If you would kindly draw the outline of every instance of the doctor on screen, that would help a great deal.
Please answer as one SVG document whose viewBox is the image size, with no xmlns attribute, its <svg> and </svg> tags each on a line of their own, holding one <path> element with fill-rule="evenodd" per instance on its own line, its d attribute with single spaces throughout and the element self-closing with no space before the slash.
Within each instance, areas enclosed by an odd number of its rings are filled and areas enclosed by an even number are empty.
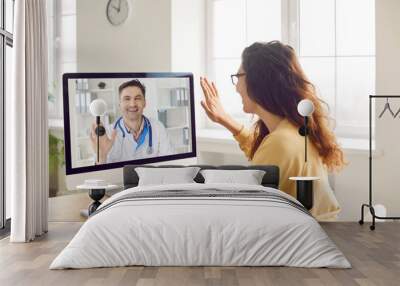
<svg viewBox="0 0 400 286">
<path fill-rule="evenodd" d="M 145 99 L 146 90 L 145 86 L 138 80 L 131 80 L 120 85 L 119 90 L 119 104 L 122 115 L 111 126 L 105 126 L 106 130 L 106 134 L 100 137 L 99 143 L 100 149 L 99 163 L 108 163 L 133 160 L 153 157 L 171 155 L 174 151 L 167 135 L 165 128 L 162 123 L 155 119 L 149 118 L 143 115 L 144 108 L 146 107 L 146 97 Z M 92 147 L 96 151 L 97 141 L 95 131 L 95 124 L 92 125 L 91 135 Z"/>
</svg>

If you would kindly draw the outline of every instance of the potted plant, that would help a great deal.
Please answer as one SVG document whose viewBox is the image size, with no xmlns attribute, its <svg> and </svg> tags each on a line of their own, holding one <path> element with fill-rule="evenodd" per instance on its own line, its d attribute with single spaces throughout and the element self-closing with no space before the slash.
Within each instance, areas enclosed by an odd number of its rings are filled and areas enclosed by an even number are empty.
<svg viewBox="0 0 400 286">
<path fill-rule="evenodd" d="M 65 164 L 64 153 L 64 140 L 57 137 L 49 131 L 49 197 L 53 197 L 57 195 L 58 187 L 58 169 Z"/>
</svg>

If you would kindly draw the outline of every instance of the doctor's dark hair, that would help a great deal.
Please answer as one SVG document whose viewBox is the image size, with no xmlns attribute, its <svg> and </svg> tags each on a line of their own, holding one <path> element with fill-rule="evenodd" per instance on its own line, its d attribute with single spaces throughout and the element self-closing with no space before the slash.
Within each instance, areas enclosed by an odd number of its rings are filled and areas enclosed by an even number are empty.
<svg viewBox="0 0 400 286">
<path fill-rule="evenodd" d="M 297 57 L 293 48 L 278 41 L 273 41 L 266 43 L 257 42 L 244 49 L 242 56 L 242 67 L 245 73 L 245 79 L 248 96 L 261 107 L 271 113 L 287 119 L 298 128 L 304 124 L 304 118 L 298 113 L 297 108 L 298 103 L 304 99 L 308 99 L 312 101 L 316 110 L 309 119 L 309 138 L 316 148 L 323 162 L 329 170 L 339 170 L 345 165 L 343 153 L 338 144 L 335 136 L 329 126 L 329 119 L 326 111 L 323 107 L 323 103 L 328 107 L 317 95 L 313 84 L 308 80 L 299 63 Z M 262 120 L 258 120 L 254 126 L 254 140 L 250 155 L 251 160 L 262 141 L 270 132 Z"/>
<path fill-rule="evenodd" d="M 119 94 L 121 94 L 122 90 L 128 87 L 138 87 L 141 91 L 144 97 L 145 97 L 146 89 L 144 85 L 138 80 L 136 79 L 135 79 L 122 83 L 119 87 Z"/>
</svg>

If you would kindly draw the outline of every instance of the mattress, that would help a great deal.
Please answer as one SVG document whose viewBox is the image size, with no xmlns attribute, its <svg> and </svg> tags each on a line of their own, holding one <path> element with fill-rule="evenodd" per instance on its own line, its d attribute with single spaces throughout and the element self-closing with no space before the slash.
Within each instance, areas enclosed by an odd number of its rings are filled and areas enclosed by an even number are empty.
<svg viewBox="0 0 400 286">
<path fill-rule="evenodd" d="M 114 267 L 135 265 L 154 266 L 277 266 L 351 268 L 350 264 L 343 254 L 330 239 L 318 223 L 300 203 L 288 195 L 276 189 L 262 186 L 233 184 L 193 184 L 141 186 L 125 190 L 106 200 L 99 208 L 83 225 L 75 236 L 50 265 L 51 269 L 106 267 Z"/>
</svg>

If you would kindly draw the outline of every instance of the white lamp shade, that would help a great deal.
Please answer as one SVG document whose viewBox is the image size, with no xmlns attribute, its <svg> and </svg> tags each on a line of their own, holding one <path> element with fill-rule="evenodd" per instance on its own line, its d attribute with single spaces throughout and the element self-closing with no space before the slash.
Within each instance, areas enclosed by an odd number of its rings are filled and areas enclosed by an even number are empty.
<svg viewBox="0 0 400 286">
<path fill-rule="evenodd" d="M 314 112 L 314 105 L 311 100 L 307 99 L 305 99 L 300 101 L 297 107 L 298 113 L 304 117 L 309 116 Z"/>
<path fill-rule="evenodd" d="M 96 99 L 92 101 L 90 105 L 90 113 L 94 116 L 100 116 L 104 115 L 107 109 L 107 105 L 105 101 L 101 99 Z"/>
</svg>

